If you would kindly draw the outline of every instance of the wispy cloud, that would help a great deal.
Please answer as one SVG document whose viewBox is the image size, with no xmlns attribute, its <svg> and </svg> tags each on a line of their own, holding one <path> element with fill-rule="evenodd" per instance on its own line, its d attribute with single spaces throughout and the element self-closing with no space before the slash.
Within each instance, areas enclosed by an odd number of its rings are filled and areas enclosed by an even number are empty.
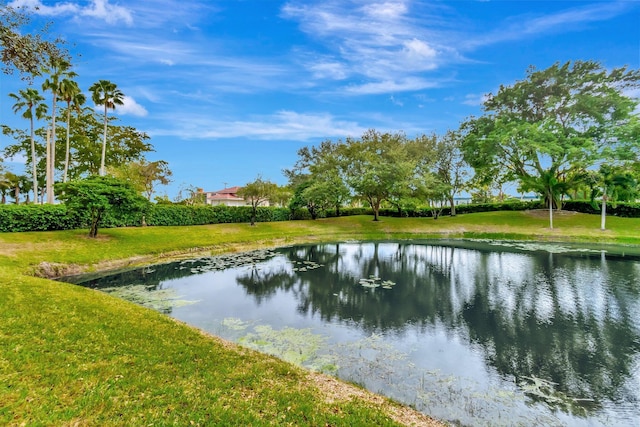
<svg viewBox="0 0 640 427">
<path fill-rule="evenodd" d="M 307 68 L 318 78 L 331 77 L 341 79 L 350 78 L 367 80 L 359 87 L 350 86 L 348 92 L 354 94 L 380 93 L 388 88 L 396 90 L 418 90 L 432 86 L 415 83 L 428 81 L 419 77 L 425 72 L 436 70 L 444 63 L 460 57 L 454 48 L 443 43 L 443 33 L 435 30 L 434 26 L 440 26 L 443 21 L 437 14 L 423 8 L 419 11 L 415 10 L 415 2 L 407 0 L 393 0 L 374 2 L 360 0 L 348 2 L 340 1 L 329 1 L 315 4 L 292 2 L 282 7 L 282 13 L 285 18 L 299 22 L 301 30 L 322 44 L 329 53 L 322 55 L 317 62 L 307 62 Z"/>
<path fill-rule="evenodd" d="M 468 39 L 465 47 L 469 49 L 509 41 L 513 41 L 534 36 L 543 36 L 553 33 L 572 31 L 582 25 L 594 22 L 605 21 L 627 12 L 638 5 L 636 1 L 615 1 L 592 3 L 582 6 L 569 8 L 555 13 L 535 16 L 530 15 L 514 16 L 502 24 L 494 31 Z"/>
<path fill-rule="evenodd" d="M 181 116 L 171 115 L 172 128 L 158 128 L 148 131 L 152 136 L 173 136 L 188 139 L 204 139 L 209 140 L 240 137 L 264 140 L 299 141 L 307 141 L 321 137 L 333 137 L 360 136 L 366 129 L 355 122 L 339 119 L 328 113 L 300 113 L 292 111 L 283 110 L 270 115 L 255 116 L 248 120 L 227 120 L 213 119 L 209 116 L 196 116 L 192 114 Z"/>
<path fill-rule="evenodd" d="M 8 5 L 15 8 L 26 8 L 32 10 L 34 13 L 45 16 L 59 16 L 70 15 L 78 18 L 89 17 L 104 21 L 110 24 L 114 24 L 122 22 L 130 26 L 133 22 L 133 17 L 130 9 L 122 6 L 109 3 L 109 0 L 91 0 L 88 5 L 82 6 L 77 3 L 71 2 L 59 2 L 52 6 L 44 5 L 41 0 L 13 0 Z"/>
<path fill-rule="evenodd" d="M 442 84 L 438 81 L 425 79 L 417 77 L 407 77 L 394 80 L 378 81 L 356 85 L 351 85 L 345 88 L 346 93 L 361 95 L 382 94 L 412 91 L 417 91 L 429 88 L 439 87 Z"/>
<path fill-rule="evenodd" d="M 484 103 L 488 98 L 487 94 L 467 94 L 462 102 L 462 104 L 472 106 L 480 106 L 484 104 Z"/>
</svg>

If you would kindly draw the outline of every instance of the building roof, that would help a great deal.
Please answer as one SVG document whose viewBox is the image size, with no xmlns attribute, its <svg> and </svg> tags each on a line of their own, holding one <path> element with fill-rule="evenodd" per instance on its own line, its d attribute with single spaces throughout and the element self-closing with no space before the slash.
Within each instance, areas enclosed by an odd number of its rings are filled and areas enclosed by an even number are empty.
<svg viewBox="0 0 640 427">
<path fill-rule="evenodd" d="M 206 192 L 207 200 L 230 201 L 244 201 L 244 198 L 238 197 L 237 192 L 242 187 L 236 186 L 233 187 L 231 187 L 211 192 Z"/>
<path fill-rule="evenodd" d="M 209 192 L 207 193 L 220 194 L 229 194 L 236 195 L 238 191 L 241 187 L 237 186 L 233 186 L 235 187 L 231 187 L 220 190 Z"/>
</svg>

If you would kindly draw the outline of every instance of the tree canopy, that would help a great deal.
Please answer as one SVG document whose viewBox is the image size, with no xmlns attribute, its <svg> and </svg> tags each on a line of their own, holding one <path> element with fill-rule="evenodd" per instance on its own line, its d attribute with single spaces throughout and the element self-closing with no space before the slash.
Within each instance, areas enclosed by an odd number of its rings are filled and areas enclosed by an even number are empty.
<svg viewBox="0 0 640 427">
<path fill-rule="evenodd" d="M 257 218 L 257 208 L 263 204 L 268 203 L 271 197 L 277 194 L 278 190 L 278 185 L 268 180 L 263 180 L 260 176 L 253 181 L 245 185 L 245 186 L 238 190 L 238 196 L 244 198 L 250 205 L 252 209 L 251 225 L 254 226 Z"/>
<path fill-rule="evenodd" d="M 484 104 L 484 115 L 478 118 L 471 118 L 461 126 L 464 133 L 462 148 L 465 160 L 481 175 L 502 175 L 519 183 L 522 191 L 533 191 L 545 197 L 550 206 L 564 193 L 578 184 L 587 169 L 605 160 L 613 161 L 638 151 L 638 139 L 623 137 L 634 132 L 629 128 L 639 125 L 633 114 L 637 101 L 625 95 L 625 91 L 640 86 L 640 72 L 619 68 L 609 71 L 596 61 L 577 61 L 573 63 L 555 64 L 547 69 L 539 71 L 532 67 L 528 70 L 526 79 L 509 86 L 501 86 L 496 95 L 490 94 Z"/>
<path fill-rule="evenodd" d="M 35 34 L 23 31 L 30 22 L 30 17 L 23 8 L 16 8 L 6 5 L 5 1 L 0 1 L 0 61 L 3 65 L 1 70 L 6 74 L 11 74 L 16 70 L 26 79 L 40 74 L 42 64 L 52 59 L 63 59 L 68 58 L 68 53 L 63 48 L 63 40 L 59 38 L 50 39 L 47 25 Z"/>
<path fill-rule="evenodd" d="M 88 216 L 90 224 L 89 236 L 93 238 L 97 236 L 99 227 L 106 212 L 110 212 L 115 215 L 128 214 L 143 211 L 148 202 L 127 182 L 112 177 L 95 175 L 84 179 L 56 184 L 59 195 L 59 199 L 63 201 L 69 209 Z"/>
</svg>

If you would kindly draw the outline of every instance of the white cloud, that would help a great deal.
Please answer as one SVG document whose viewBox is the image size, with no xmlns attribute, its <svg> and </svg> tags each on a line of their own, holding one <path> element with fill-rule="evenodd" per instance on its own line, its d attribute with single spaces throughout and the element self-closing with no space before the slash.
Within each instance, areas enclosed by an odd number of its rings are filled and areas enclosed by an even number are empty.
<svg viewBox="0 0 640 427">
<path fill-rule="evenodd" d="M 626 12 L 630 7 L 634 7 L 633 2 L 619 1 L 590 3 L 583 6 L 571 8 L 558 12 L 534 17 L 530 16 L 514 16 L 510 20 L 499 25 L 499 29 L 484 35 L 469 38 L 465 46 L 470 49 L 506 41 L 512 41 L 537 35 L 544 35 L 548 33 L 570 31 L 580 25 L 587 23 L 607 20 Z"/>
<path fill-rule="evenodd" d="M 404 106 L 404 103 L 402 101 L 398 100 L 392 95 L 391 95 L 389 99 L 390 99 L 391 103 L 397 106 L 402 107 Z"/>
<path fill-rule="evenodd" d="M 313 62 L 307 61 L 307 66 L 315 78 L 326 78 L 330 71 L 341 78 L 360 76 L 365 81 L 356 88 L 347 88 L 352 93 L 384 93 L 384 88 L 390 88 L 396 91 L 421 89 L 429 86 L 415 83 L 423 79 L 422 72 L 436 70 L 445 62 L 459 59 L 460 55 L 453 48 L 442 43 L 443 36 L 433 29 L 432 21 L 437 22 L 427 12 L 436 5 L 418 5 L 423 9 L 415 10 L 418 6 L 410 1 L 387 1 L 372 3 L 361 0 L 352 2 L 328 1 L 311 5 L 299 2 L 286 4 L 281 11 L 284 17 L 299 22 L 301 30 L 324 45 L 331 53 Z"/>
<path fill-rule="evenodd" d="M 438 87 L 439 83 L 435 81 L 414 77 L 410 77 L 399 80 L 390 80 L 374 82 L 358 85 L 353 85 L 346 88 L 346 92 L 351 94 L 364 95 L 376 94 L 393 93 L 409 91 L 415 91 L 430 88 Z"/>
<path fill-rule="evenodd" d="M 486 94 L 467 94 L 465 97 L 464 101 L 462 101 L 462 104 L 472 106 L 479 106 L 483 105 L 486 100 L 488 99 L 488 95 Z"/>
<path fill-rule="evenodd" d="M 316 79 L 323 79 L 342 80 L 348 77 L 348 71 L 343 64 L 337 61 L 328 61 L 326 62 L 321 62 L 311 63 L 308 67 L 313 74 Z"/>
<path fill-rule="evenodd" d="M 91 5 L 80 10 L 80 15 L 84 16 L 88 16 L 104 20 L 105 21 L 110 24 L 114 24 L 121 21 L 129 25 L 133 24 L 133 18 L 130 10 L 122 6 L 110 4 L 108 0 L 92 0 Z"/>
<path fill-rule="evenodd" d="M 8 6 L 14 8 L 23 8 L 33 10 L 37 14 L 45 16 L 55 16 L 63 14 L 73 14 L 78 13 L 80 7 L 76 4 L 65 2 L 60 2 L 52 6 L 45 5 L 39 0 L 14 0 L 8 3 Z"/>
<path fill-rule="evenodd" d="M 148 115 L 148 111 L 141 105 L 137 103 L 133 97 L 129 96 L 125 96 L 123 99 L 123 105 L 117 107 L 116 111 L 120 114 L 125 115 L 131 115 L 139 117 L 144 117 Z"/>
<path fill-rule="evenodd" d="M 362 8 L 365 14 L 376 18 L 385 20 L 386 19 L 392 20 L 402 16 L 408 12 L 408 8 L 405 2 L 401 1 L 397 1 L 393 2 L 389 1 L 388 2 L 374 3 L 367 5 Z"/>
<path fill-rule="evenodd" d="M 405 51 L 409 56 L 417 58 L 426 58 L 431 59 L 436 57 L 437 51 L 431 47 L 428 43 L 415 38 L 411 40 L 404 42 Z"/>
<path fill-rule="evenodd" d="M 39 15 L 48 16 L 73 15 L 77 18 L 82 17 L 93 17 L 111 24 L 115 24 L 122 21 L 129 26 L 133 23 L 133 17 L 131 11 L 127 8 L 109 3 L 109 0 L 91 0 L 89 5 L 83 6 L 70 2 L 61 2 L 57 3 L 53 6 L 44 5 L 41 0 L 14 0 L 7 5 L 16 8 L 25 8 L 30 9 L 35 13 Z"/>
<path fill-rule="evenodd" d="M 141 105 L 137 103 L 133 97 L 125 95 L 123 99 L 123 105 L 118 105 L 115 109 L 115 113 L 119 115 L 130 115 L 138 117 L 145 117 L 148 115 L 148 111 Z M 100 113 L 104 113 L 104 105 L 97 105 L 93 108 Z"/>
<path fill-rule="evenodd" d="M 191 114 L 180 116 L 171 115 L 171 121 L 176 127 L 152 130 L 148 132 L 154 136 L 174 136 L 189 139 L 211 139 L 234 138 L 240 137 L 264 140 L 299 141 L 307 141 L 315 138 L 344 137 L 361 135 L 367 129 L 354 122 L 341 120 L 328 113 L 300 113 L 292 111 L 284 110 L 271 115 L 261 116 L 255 116 L 248 120 L 226 120 L 212 119 L 208 116 L 198 116 Z"/>
</svg>

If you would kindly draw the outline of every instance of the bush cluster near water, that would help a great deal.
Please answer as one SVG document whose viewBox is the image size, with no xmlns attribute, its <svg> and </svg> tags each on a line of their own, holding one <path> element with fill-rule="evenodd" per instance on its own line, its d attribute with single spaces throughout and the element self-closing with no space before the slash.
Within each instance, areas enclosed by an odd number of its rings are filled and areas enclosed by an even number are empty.
<svg viewBox="0 0 640 427">
<path fill-rule="evenodd" d="M 141 226 L 143 222 L 150 226 L 183 226 L 228 223 L 249 223 L 251 219 L 251 207 L 203 206 L 169 205 L 160 204 L 150 206 L 145 213 L 126 214 L 115 216 L 108 211 L 102 219 L 101 228 L 108 228 L 132 226 Z M 0 205 L 0 232 L 17 232 L 79 229 L 88 227 L 88 218 L 79 213 L 69 211 L 65 205 L 32 205 Z M 509 201 L 510 202 L 460 205 L 455 208 L 457 214 L 497 211 L 513 211 L 544 208 L 543 203 L 538 201 L 529 202 Z M 304 208 L 293 210 L 277 207 L 258 207 L 257 212 L 257 222 L 266 222 L 311 219 L 309 212 Z M 427 206 L 402 210 L 387 208 L 380 210 L 380 216 L 411 217 L 433 217 L 433 212 Z M 615 206 L 607 206 L 607 214 L 622 217 L 640 217 L 640 203 L 619 203 Z M 562 208 L 566 210 L 598 215 L 599 209 L 588 201 L 566 201 Z M 344 208 L 339 211 L 339 216 L 372 215 L 371 208 Z M 336 213 L 333 209 L 321 213 L 320 217 L 335 217 Z M 450 214 L 449 208 L 444 208 L 441 215 L 445 216 Z"/>
</svg>

